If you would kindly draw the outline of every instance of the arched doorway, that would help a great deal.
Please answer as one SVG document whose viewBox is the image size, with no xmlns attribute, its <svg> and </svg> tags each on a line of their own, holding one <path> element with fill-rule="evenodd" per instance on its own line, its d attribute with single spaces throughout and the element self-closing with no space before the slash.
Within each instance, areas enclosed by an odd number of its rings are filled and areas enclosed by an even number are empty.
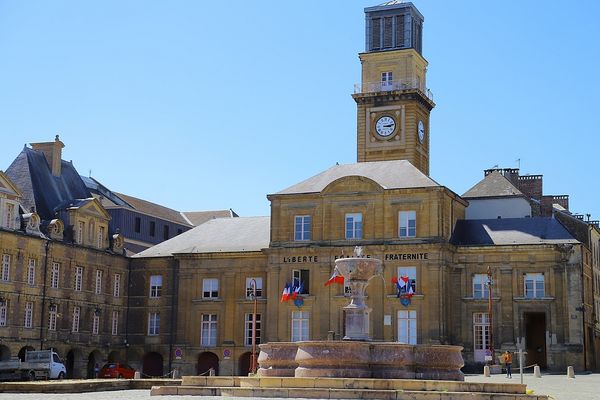
<svg viewBox="0 0 600 400">
<path fill-rule="evenodd" d="M 246 352 L 241 355 L 238 362 L 239 374 L 241 376 L 246 376 L 248 375 L 250 371 L 251 361 L 251 352 Z"/>
<path fill-rule="evenodd" d="M 143 360 L 143 365 L 142 370 L 143 378 L 154 377 L 160 377 L 164 375 L 163 368 L 163 356 L 156 352 L 151 352 L 144 355 Z"/>
<path fill-rule="evenodd" d="M 3 345 L 0 345 L 0 361 L 5 361 L 10 359 L 11 355 L 10 350 L 7 346 Z"/>
<path fill-rule="evenodd" d="M 25 355 L 27 351 L 34 351 L 35 349 L 31 346 L 25 346 L 21 348 L 18 353 L 18 357 L 21 361 L 25 361 Z"/>
<path fill-rule="evenodd" d="M 95 369 L 97 363 L 98 365 L 98 370 L 102 368 L 103 365 L 101 365 L 102 359 L 101 353 L 97 350 L 95 350 L 90 353 L 88 357 L 87 370 L 87 377 L 90 378 L 96 378 L 96 374 Z"/>
<path fill-rule="evenodd" d="M 219 370 L 219 359 L 217 355 L 211 352 L 204 352 L 199 354 L 198 358 L 197 369 L 197 375 L 209 375 L 209 371 L 211 368 L 214 369 L 214 374 L 218 376 Z"/>
<path fill-rule="evenodd" d="M 74 350 L 70 350 L 67 354 L 65 362 L 65 366 L 67 375 L 67 378 L 73 378 L 74 369 L 75 363 L 75 354 Z"/>
</svg>

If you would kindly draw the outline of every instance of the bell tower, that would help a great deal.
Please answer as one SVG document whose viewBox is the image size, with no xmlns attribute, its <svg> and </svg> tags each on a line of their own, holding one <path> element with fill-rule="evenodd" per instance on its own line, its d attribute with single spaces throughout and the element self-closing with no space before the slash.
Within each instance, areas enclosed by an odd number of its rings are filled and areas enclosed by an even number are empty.
<svg viewBox="0 0 600 400">
<path fill-rule="evenodd" d="M 424 173 L 429 176 L 429 114 L 435 105 L 430 92 L 426 87 L 427 62 L 422 55 L 422 30 L 424 18 L 412 3 L 399 0 L 392 0 L 377 6 L 365 8 L 366 24 L 366 50 L 358 55 L 362 65 L 362 83 L 355 86 L 353 97 L 357 104 L 357 161 L 407 160 Z"/>
</svg>

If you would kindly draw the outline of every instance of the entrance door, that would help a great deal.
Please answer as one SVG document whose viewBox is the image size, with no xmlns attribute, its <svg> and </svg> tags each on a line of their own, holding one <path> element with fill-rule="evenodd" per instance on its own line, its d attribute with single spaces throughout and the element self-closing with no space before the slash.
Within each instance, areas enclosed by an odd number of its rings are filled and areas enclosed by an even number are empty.
<svg viewBox="0 0 600 400">
<path fill-rule="evenodd" d="M 480 363 L 484 363 L 486 354 L 490 347 L 490 332 L 489 313 L 473 313 L 473 325 L 474 347 L 474 361 Z"/>
<path fill-rule="evenodd" d="M 525 336 L 527 356 L 527 365 L 537 364 L 542 368 L 547 368 L 546 349 L 546 317 L 545 313 L 524 313 Z"/>
</svg>

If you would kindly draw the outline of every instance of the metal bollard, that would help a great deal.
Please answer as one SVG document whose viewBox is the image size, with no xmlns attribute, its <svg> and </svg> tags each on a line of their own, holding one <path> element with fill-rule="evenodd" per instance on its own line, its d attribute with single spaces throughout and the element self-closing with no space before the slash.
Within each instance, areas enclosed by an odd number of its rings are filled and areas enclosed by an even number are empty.
<svg viewBox="0 0 600 400">
<path fill-rule="evenodd" d="M 134 379 L 140 379 L 141 375 L 139 371 L 135 371 L 134 375 Z"/>
<path fill-rule="evenodd" d="M 484 375 L 485 377 L 489 377 L 491 376 L 490 369 L 489 365 L 485 365 L 484 368 Z"/>
<path fill-rule="evenodd" d="M 536 378 L 540 378 L 542 377 L 541 375 L 541 371 L 539 366 L 537 365 L 535 365 L 534 368 L 534 375 Z"/>
<path fill-rule="evenodd" d="M 575 378 L 575 375 L 573 366 L 568 366 L 567 371 L 567 377 L 570 378 Z"/>
</svg>

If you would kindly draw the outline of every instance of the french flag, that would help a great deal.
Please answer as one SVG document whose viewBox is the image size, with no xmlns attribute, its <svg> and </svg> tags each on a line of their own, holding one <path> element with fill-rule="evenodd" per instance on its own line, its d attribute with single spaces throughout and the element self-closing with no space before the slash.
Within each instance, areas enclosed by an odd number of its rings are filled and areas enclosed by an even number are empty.
<svg viewBox="0 0 600 400">
<path fill-rule="evenodd" d="M 301 282 L 300 285 L 296 286 L 293 290 L 291 297 L 292 300 L 296 300 L 299 294 L 301 294 L 301 293 L 303 289 L 303 285 Z"/>
<path fill-rule="evenodd" d="M 283 290 L 282 295 L 280 302 L 288 301 L 290 299 L 291 291 L 291 285 L 288 283 L 286 283 Z"/>
<path fill-rule="evenodd" d="M 334 269 L 333 274 L 330 279 L 326 282 L 324 286 L 327 286 L 334 283 L 341 284 L 343 285 L 344 283 L 344 277 L 340 275 L 338 275 L 338 273 L 337 269 Z"/>
</svg>

